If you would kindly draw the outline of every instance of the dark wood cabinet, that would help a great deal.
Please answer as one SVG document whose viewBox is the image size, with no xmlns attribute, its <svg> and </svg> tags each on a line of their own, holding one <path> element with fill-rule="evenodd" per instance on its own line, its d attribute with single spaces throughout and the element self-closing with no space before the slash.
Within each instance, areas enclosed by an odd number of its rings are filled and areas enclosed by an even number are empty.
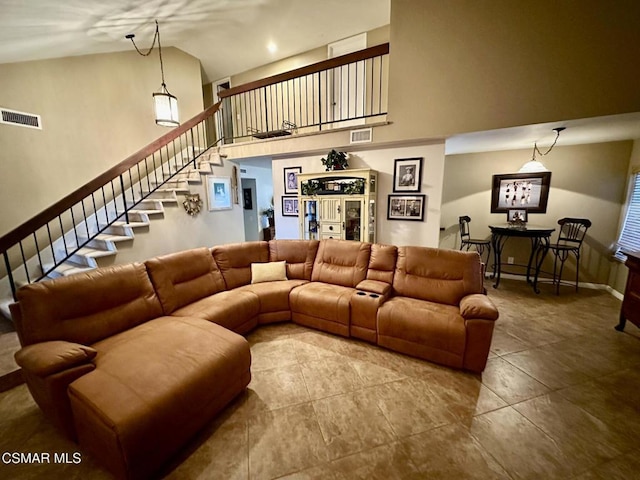
<svg viewBox="0 0 640 480">
<path fill-rule="evenodd" d="M 263 241 L 267 241 L 275 239 L 275 226 L 272 226 L 265 228 L 262 230 L 263 234 Z"/>
<path fill-rule="evenodd" d="M 625 263 L 629 270 L 627 282 L 620 317 L 620 322 L 615 328 L 620 331 L 624 329 L 627 319 L 640 328 L 640 252 L 627 254 L 627 259 Z"/>
</svg>

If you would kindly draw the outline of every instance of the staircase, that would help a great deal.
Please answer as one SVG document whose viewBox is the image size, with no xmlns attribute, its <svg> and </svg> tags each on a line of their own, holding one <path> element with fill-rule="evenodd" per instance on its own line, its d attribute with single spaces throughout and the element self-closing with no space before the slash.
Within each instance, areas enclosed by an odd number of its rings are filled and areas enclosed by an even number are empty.
<svg viewBox="0 0 640 480">
<path fill-rule="evenodd" d="M 149 230 L 152 220 L 163 218 L 166 204 L 178 205 L 178 195 L 189 192 L 191 183 L 202 183 L 202 174 L 211 174 L 213 164 L 220 165 L 218 156 L 212 157 L 211 148 L 217 144 L 213 135 L 214 116 L 220 107 L 216 104 L 165 135 L 7 234 L 0 238 L 0 249 L 4 262 L 0 267 L 0 312 L 9 318 L 7 305 L 12 302 L 19 286 L 44 279 L 66 276 L 99 267 L 101 259 L 112 258 L 118 253 L 117 245 L 122 242 L 133 242 L 136 231 Z"/>
<path fill-rule="evenodd" d="M 93 217 L 87 220 L 86 227 L 84 222 L 65 234 L 65 241 L 59 239 L 54 242 L 54 250 L 58 259 L 64 256 L 66 251 L 73 249 L 74 253 L 61 263 L 47 262 L 43 263 L 43 274 L 50 279 L 90 270 L 101 266 L 100 260 L 106 258 L 111 259 L 117 255 L 117 244 L 121 242 L 133 242 L 136 231 L 148 231 L 153 220 L 158 220 L 164 217 L 165 205 L 178 205 L 178 195 L 189 193 L 191 184 L 202 184 L 203 176 L 213 173 L 212 167 L 215 162 L 207 160 L 208 156 L 204 155 L 197 159 L 197 168 L 191 166 L 179 171 L 174 169 L 163 174 L 168 178 L 163 181 L 150 181 L 151 191 L 141 191 L 144 198 L 134 205 L 129 205 L 128 222 L 123 214 L 115 221 L 97 233 L 97 225 Z M 113 213 L 113 206 L 109 205 L 95 213 L 98 218 L 109 218 Z M 90 237 L 85 234 L 78 239 L 74 239 L 76 230 L 85 230 L 89 227 Z M 182 151 L 179 156 L 184 158 L 186 152 Z M 187 165 L 193 165 L 190 161 Z"/>
</svg>

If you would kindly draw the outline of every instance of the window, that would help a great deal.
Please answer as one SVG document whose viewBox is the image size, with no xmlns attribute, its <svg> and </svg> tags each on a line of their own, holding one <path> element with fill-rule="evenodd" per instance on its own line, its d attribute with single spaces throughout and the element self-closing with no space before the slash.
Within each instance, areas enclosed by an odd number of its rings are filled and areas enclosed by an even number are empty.
<svg viewBox="0 0 640 480">
<path fill-rule="evenodd" d="M 640 169 L 633 173 L 631 192 L 623 226 L 618 241 L 618 247 L 614 257 L 623 260 L 627 258 L 622 251 L 632 252 L 636 251 L 640 251 Z"/>
</svg>

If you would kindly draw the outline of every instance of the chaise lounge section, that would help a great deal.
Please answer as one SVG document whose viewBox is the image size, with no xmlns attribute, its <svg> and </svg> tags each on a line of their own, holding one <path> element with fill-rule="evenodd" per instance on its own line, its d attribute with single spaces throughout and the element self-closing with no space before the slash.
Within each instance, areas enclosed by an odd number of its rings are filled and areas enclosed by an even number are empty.
<svg viewBox="0 0 640 480">
<path fill-rule="evenodd" d="M 194 249 L 153 258 L 145 262 L 100 269 L 21 288 L 11 309 L 23 348 L 16 356 L 33 397 L 49 419 L 120 478 L 146 478 L 154 475 L 178 449 L 249 385 L 251 357 L 248 343 L 242 336 L 262 324 L 290 321 L 346 337 L 353 337 L 443 365 L 481 372 L 486 364 L 497 310 L 484 293 L 480 257 L 475 253 L 419 247 L 402 247 L 337 240 L 275 240 L 268 242 L 249 242 Z"/>
</svg>

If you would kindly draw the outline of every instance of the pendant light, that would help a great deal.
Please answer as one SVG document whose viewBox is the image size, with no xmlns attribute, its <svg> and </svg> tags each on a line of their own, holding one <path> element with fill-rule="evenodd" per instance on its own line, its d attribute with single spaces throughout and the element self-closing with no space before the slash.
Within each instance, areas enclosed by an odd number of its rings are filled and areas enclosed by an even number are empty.
<svg viewBox="0 0 640 480">
<path fill-rule="evenodd" d="M 536 153 L 541 156 L 545 156 L 551 152 L 557 141 L 559 137 L 560 132 L 566 128 L 564 127 L 560 127 L 552 129 L 556 133 L 556 137 L 553 143 L 545 153 L 542 153 L 538 148 L 535 142 L 533 152 L 532 159 L 523 165 L 520 169 L 518 173 L 532 173 L 545 172 L 549 171 L 540 161 L 536 159 Z"/>
<path fill-rule="evenodd" d="M 156 124 L 169 127 L 174 127 L 179 125 L 179 121 L 177 97 L 171 94 L 167 89 L 165 81 L 159 27 L 158 21 L 156 19 L 156 28 L 154 38 L 151 46 L 146 53 L 140 51 L 134 41 L 135 34 L 128 34 L 125 38 L 130 39 L 138 53 L 143 56 L 148 56 L 153 49 L 157 40 L 161 75 L 161 84 L 160 91 L 152 94 L 154 102 L 155 116 Z"/>
</svg>

